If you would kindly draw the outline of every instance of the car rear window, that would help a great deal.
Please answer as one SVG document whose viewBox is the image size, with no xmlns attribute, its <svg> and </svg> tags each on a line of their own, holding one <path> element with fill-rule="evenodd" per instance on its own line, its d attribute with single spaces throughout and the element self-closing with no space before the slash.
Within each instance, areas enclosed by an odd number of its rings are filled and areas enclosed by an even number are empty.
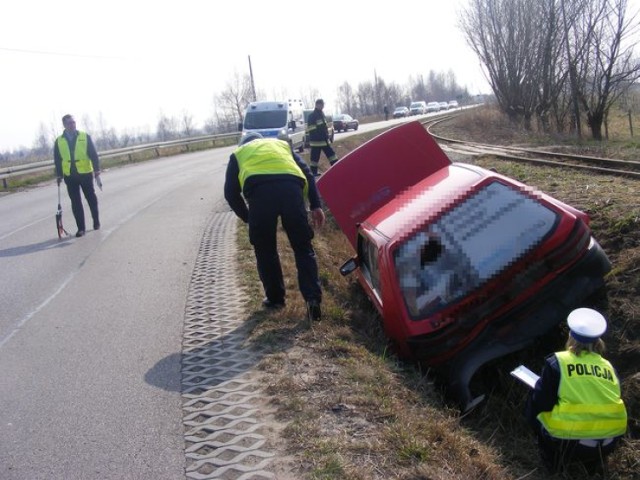
<svg viewBox="0 0 640 480">
<path fill-rule="evenodd" d="M 558 214 L 533 198 L 516 189 L 497 181 L 491 183 L 409 238 L 394 251 L 394 260 L 400 286 L 408 311 L 413 319 L 420 319 L 432 314 L 459 300 L 530 252 L 554 229 Z"/>
</svg>

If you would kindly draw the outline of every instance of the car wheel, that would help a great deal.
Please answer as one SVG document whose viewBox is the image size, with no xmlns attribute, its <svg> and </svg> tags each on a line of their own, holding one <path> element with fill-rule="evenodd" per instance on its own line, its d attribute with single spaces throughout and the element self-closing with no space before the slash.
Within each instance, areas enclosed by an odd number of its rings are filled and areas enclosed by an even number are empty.
<svg viewBox="0 0 640 480">
<path fill-rule="evenodd" d="M 357 131 L 358 129 L 358 125 L 355 125 L 354 127 L 354 131 Z"/>
</svg>

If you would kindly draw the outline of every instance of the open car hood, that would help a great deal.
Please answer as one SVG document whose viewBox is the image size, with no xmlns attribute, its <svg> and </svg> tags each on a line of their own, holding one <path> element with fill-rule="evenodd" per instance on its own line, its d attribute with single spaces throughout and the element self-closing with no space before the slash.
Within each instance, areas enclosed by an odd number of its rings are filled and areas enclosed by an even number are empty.
<svg viewBox="0 0 640 480">
<path fill-rule="evenodd" d="M 388 130 L 362 145 L 344 157 L 321 176 L 317 183 L 322 198 L 352 245 L 356 250 L 357 234 L 357 226 L 395 196 L 442 168 L 451 165 L 451 161 L 428 133 L 420 122 L 414 121 Z"/>
</svg>

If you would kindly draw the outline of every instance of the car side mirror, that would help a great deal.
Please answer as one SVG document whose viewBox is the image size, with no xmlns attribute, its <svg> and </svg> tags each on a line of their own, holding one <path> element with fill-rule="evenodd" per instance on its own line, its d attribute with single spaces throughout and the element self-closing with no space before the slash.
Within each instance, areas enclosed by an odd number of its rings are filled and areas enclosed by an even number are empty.
<svg viewBox="0 0 640 480">
<path fill-rule="evenodd" d="M 295 130 L 296 128 L 296 124 L 295 120 L 293 120 L 289 122 L 289 129 Z"/>
<path fill-rule="evenodd" d="M 359 264 L 357 257 L 353 257 L 347 261 L 341 266 L 339 270 L 342 276 L 347 276 L 358 268 Z"/>
</svg>

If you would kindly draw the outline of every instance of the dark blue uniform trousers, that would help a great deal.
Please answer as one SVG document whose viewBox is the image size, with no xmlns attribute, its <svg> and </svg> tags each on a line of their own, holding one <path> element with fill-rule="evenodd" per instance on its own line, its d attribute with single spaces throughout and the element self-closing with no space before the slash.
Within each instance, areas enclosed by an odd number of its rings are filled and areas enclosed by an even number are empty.
<svg viewBox="0 0 640 480">
<path fill-rule="evenodd" d="M 78 230 L 86 231 L 84 210 L 81 195 L 82 192 L 89 206 L 94 224 L 99 224 L 98 200 L 95 191 L 93 183 L 94 180 L 93 173 L 88 173 L 84 174 L 73 174 L 69 176 L 64 176 L 64 180 L 67 187 L 68 194 L 70 198 L 72 210 Z"/>
<path fill-rule="evenodd" d="M 303 188 L 297 180 L 279 180 L 260 184 L 252 187 L 251 195 L 248 199 L 249 213 L 249 237 L 256 256 L 258 272 L 263 285 L 267 299 L 275 303 L 284 302 L 285 290 L 281 266 L 277 248 L 277 225 L 279 216 L 294 253 L 298 276 L 299 288 L 305 301 L 321 301 L 321 289 L 318 277 L 318 270 L 316 258 L 311 242 L 314 235 L 313 230 L 309 224 L 303 196 Z"/>
</svg>

